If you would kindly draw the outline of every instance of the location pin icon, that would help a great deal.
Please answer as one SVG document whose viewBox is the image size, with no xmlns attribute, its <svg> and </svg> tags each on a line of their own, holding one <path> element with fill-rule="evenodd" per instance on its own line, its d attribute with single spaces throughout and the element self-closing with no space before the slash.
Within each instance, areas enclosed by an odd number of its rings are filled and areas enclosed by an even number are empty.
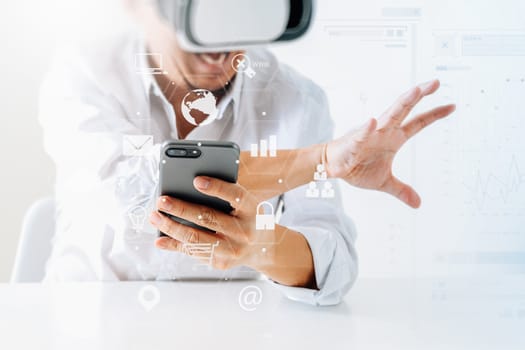
<svg viewBox="0 0 525 350">
<path fill-rule="evenodd" d="M 151 285 L 146 285 L 140 289 L 138 296 L 139 301 L 146 311 L 150 311 L 159 303 L 160 299 L 160 293 L 159 289 L 155 286 Z"/>
</svg>

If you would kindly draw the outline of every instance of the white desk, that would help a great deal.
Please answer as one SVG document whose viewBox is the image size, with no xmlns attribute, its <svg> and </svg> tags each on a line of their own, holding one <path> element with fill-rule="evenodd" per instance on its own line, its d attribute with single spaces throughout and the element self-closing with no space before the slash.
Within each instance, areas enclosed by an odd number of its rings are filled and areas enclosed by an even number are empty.
<svg viewBox="0 0 525 350">
<path fill-rule="evenodd" d="M 517 295 L 510 299 L 497 297 L 494 290 L 483 289 L 488 293 L 472 293 L 472 284 L 467 285 L 464 281 L 455 282 L 399 280 L 371 280 L 361 279 L 343 303 L 336 307 L 315 308 L 284 299 L 276 289 L 262 281 L 230 282 L 184 282 L 146 283 L 140 282 L 67 284 L 44 286 L 36 284 L 14 285 L 0 285 L 0 349 L 126 349 L 250 349 L 446 349 L 525 349 L 525 311 L 523 283 L 513 290 Z M 246 285 L 257 285 L 263 293 L 262 303 L 251 313 L 239 307 L 239 293 Z M 137 300 L 138 291 L 146 284 L 158 285 L 161 295 L 160 303 L 148 313 Z"/>
</svg>

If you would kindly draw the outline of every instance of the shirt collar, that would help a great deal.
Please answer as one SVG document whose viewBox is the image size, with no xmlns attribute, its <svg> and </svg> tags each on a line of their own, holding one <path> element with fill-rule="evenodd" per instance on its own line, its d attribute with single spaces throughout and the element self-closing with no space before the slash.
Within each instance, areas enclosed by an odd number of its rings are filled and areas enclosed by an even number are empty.
<svg viewBox="0 0 525 350">
<path fill-rule="evenodd" d="M 237 74 L 233 81 L 233 85 L 221 100 L 217 106 L 219 110 L 219 115 L 217 119 L 222 119 L 225 112 L 230 103 L 233 103 L 233 121 L 236 121 L 240 106 L 240 99 L 243 83 L 244 85 L 244 78 L 243 74 Z M 142 82 L 148 97 L 152 93 L 162 98 L 165 103 L 169 103 L 163 94 L 153 74 L 148 72 L 149 68 L 149 64 L 146 58 L 146 55 L 139 55 L 137 63 L 139 67 L 134 67 L 144 73 L 140 73 Z M 141 47 L 143 52 L 147 52 L 144 38 L 141 36 L 139 47 Z"/>
</svg>

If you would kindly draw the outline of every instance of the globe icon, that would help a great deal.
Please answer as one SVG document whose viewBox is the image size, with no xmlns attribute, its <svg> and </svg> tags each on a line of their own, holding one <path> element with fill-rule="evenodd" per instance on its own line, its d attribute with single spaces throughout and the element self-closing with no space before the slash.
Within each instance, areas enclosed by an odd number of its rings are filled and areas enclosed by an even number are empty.
<svg viewBox="0 0 525 350">
<path fill-rule="evenodd" d="M 205 89 L 197 89 L 187 93 L 184 97 L 181 106 L 182 116 L 191 124 L 197 126 L 203 126 L 211 123 L 218 117 L 217 101 L 213 93 Z"/>
</svg>

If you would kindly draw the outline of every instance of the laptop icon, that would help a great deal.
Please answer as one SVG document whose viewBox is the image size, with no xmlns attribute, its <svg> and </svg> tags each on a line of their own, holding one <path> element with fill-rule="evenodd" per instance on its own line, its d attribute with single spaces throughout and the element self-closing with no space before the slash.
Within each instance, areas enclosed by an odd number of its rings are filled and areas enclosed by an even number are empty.
<svg viewBox="0 0 525 350">
<path fill-rule="evenodd" d="M 167 74 L 167 72 L 163 70 L 162 54 L 158 53 L 135 53 L 135 70 L 137 74 Z"/>
</svg>

